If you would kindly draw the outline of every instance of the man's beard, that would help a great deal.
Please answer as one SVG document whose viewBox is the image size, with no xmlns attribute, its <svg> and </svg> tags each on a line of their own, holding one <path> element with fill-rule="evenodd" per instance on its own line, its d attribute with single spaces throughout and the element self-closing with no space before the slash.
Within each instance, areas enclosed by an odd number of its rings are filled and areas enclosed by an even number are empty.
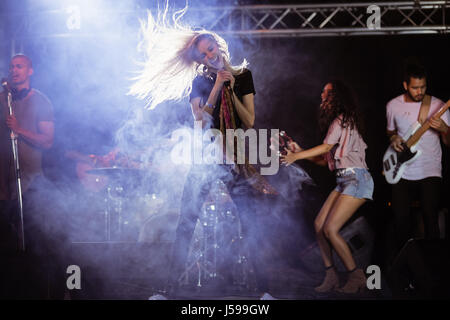
<svg viewBox="0 0 450 320">
<path fill-rule="evenodd" d="M 421 102 L 424 98 L 425 95 L 423 94 L 424 95 L 419 95 L 415 96 L 415 97 L 411 95 L 409 91 L 407 91 L 408 96 L 414 101 L 417 102 Z"/>
</svg>

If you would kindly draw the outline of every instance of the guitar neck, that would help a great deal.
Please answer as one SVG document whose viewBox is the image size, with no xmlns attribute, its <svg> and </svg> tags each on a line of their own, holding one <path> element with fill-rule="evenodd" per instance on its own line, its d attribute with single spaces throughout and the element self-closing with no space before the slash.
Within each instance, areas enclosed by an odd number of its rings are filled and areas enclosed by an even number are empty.
<svg viewBox="0 0 450 320">
<path fill-rule="evenodd" d="M 409 148 L 418 142 L 418 141 L 421 137 L 430 127 L 430 123 L 431 122 L 427 121 L 406 141 L 406 144 Z M 445 111 L 449 108 L 450 104 L 450 100 L 448 100 L 446 104 L 434 115 L 432 116 L 436 116 L 439 118 L 442 116 Z"/>
</svg>

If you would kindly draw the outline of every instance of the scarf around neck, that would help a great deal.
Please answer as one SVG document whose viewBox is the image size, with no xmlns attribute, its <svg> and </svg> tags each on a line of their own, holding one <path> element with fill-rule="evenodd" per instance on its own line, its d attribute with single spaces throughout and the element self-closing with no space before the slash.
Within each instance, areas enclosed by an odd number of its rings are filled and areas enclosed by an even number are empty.
<svg viewBox="0 0 450 320">
<path fill-rule="evenodd" d="M 245 164 L 237 164 L 237 137 L 234 137 L 233 144 L 233 160 L 236 165 L 235 170 L 238 174 L 242 174 L 249 184 L 255 189 L 264 194 L 272 194 L 277 195 L 278 193 L 268 182 L 265 178 L 258 173 L 255 167 L 249 164 L 247 157 L 245 157 Z M 235 115 L 236 115 L 232 89 L 224 85 L 221 92 L 220 115 L 220 130 L 223 137 L 225 137 L 223 146 L 225 155 L 227 142 L 226 135 L 226 129 L 237 129 Z"/>
</svg>

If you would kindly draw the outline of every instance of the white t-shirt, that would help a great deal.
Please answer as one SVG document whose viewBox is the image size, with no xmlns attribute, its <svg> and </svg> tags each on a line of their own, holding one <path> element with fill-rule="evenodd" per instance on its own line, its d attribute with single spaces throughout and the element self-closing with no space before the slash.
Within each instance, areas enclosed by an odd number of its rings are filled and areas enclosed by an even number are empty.
<svg viewBox="0 0 450 320">
<path fill-rule="evenodd" d="M 417 149 L 422 151 L 422 154 L 414 161 L 406 167 L 402 178 L 409 180 L 418 180 L 430 177 L 442 177 L 442 166 L 441 162 L 442 152 L 440 142 L 440 133 L 431 128 L 425 132 L 416 145 Z M 404 97 L 404 93 L 388 102 L 386 107 L 387 119 L 387 130 L 392 131 L 397 130 L 397 134 L 405 139 L 405 135 L 410 127 L 417 121 L 421 105 L 421 102 L 405 102 Z M 431 118 L 445 103 L 439 99 L 432 96 L 429 112 L 427 118 Z M 440 118 L 448 125 L 450 124 L 450 114 L 448 109 Z"/>
</svg>

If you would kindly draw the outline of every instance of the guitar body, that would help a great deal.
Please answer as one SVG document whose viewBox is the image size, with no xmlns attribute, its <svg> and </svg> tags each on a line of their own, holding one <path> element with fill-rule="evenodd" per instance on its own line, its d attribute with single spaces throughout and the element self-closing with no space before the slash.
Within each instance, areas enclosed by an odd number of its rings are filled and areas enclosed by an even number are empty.
<svg viewBox="0 0 450 320">
<path fill-rule="evenodd" d="M 420 156 L 421 152 L 419 149 L 418 151 L 415 144 L 409 148 L 404 143 L 403 146 L 404 150 L 402 152 L 398 152 L 393 149 L 390 145 L 383 157 L 383 170 L 386 181 L 391 184 L 396 184 L 401 178 L 407 166 L 416 160 Z M 409 128 L 403 139 L 405 142 L 421 127 L 420 123 L 416 122 Z"/>
</svg>

